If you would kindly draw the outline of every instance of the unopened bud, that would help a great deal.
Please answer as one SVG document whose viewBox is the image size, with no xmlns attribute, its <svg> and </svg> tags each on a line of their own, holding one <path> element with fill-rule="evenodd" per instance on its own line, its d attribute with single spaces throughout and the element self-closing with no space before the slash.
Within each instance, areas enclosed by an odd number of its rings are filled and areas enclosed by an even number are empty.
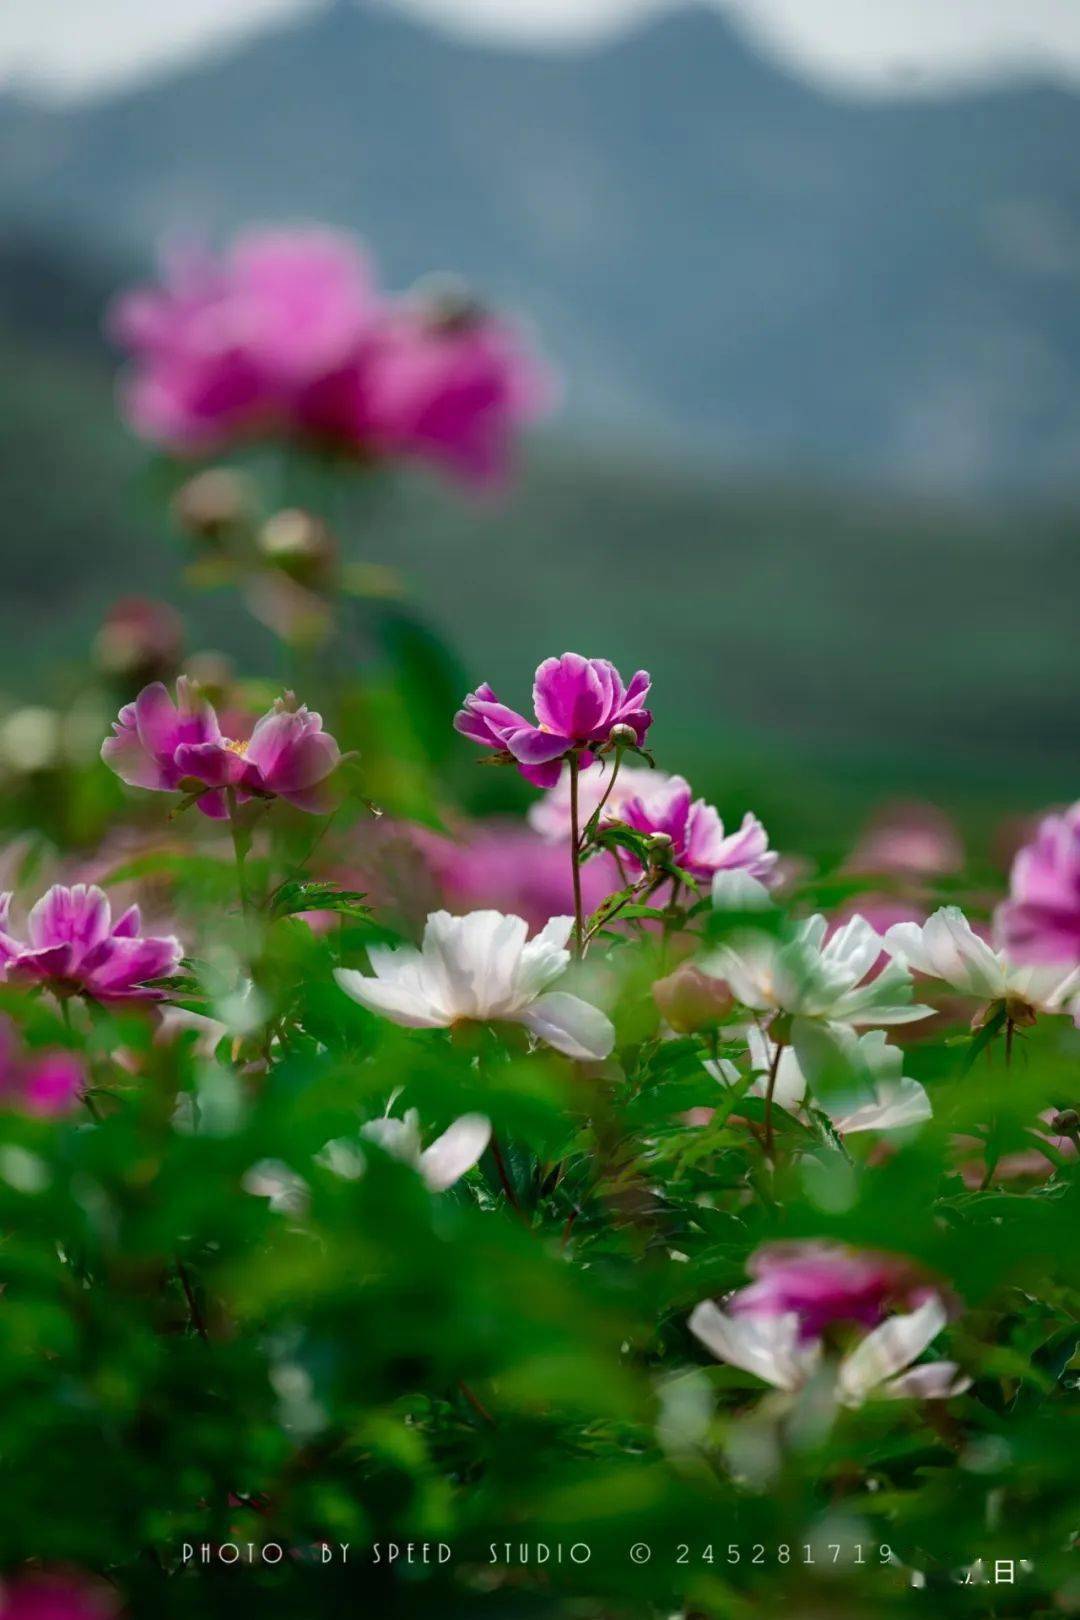
<svg viewBox="0 0 1080 1620">
<path fill-rule="evenodd" d="M 183 628 L 179 616 L 168 604 L 145 598 L 123 598 L 110 610 L 95 639 L 94 657 L 103 674 L 142 686 L 156 680 L 167 680 L 175 674 L 181 660 L 183 647 Z"/>
<path fill-rule="evenodd" d="M 671 835 L 661 831 L 656 831 L 646 839 L 646 848 L 652 853 L 661 857 L 670 851 L 673 841 Z"/>
<path fill-rule="evenodd" d="M 186 672 L 193 683 L 197 685 L 207 699 L 217 708 L 224 704 L 235 682 L 235 668 L 232 661 L 226 654 L 213 650 L 204 650 L 191 655 L 186 662 Z"/>
<path fill-rule="evenodd" d="M 419 309 L 425 325 L 431 330 L 447 333 L 470 330 L 484 319 L 484 308 L 467 282 L 457 277 L 443 273 L 435 273 L 419 280 L 411 290 L 411 300 Z"/>
<path fill-rule="evenodd" d="M 671 1029 L 681 1034 L 690 1034 L 714 1027 L 728 1015 L 733 1005 L 733 997 L 725 981 L 708 976 L 691 963 L 683 963 L 669 975 L 653 983 L 652 993 L 658 1009 Z"/>
<path fill-rule="evenodd" d="M 337 550 L 332 534 L 325 524 L 313 514 L 300 508 L 291 508 L 277 512 L 263 526 L 258 535 L 258 546 L 264 557 L 298 583 L 311 586 L 323 581 L 331 570 Z"/>
<path fill-rule="evenodd" d="M 615 747 L 624 747 L 637 745 L 637 734 L 632 726 L 625 723 L 619 723 L 614 726 L 609 734 L 608 740 L 609 744 Z"/>
<path fill-rule="evenodd" d="M 1058 1134 L 1070 1136 L 1076 1136 L 1080 1130 L 1080 1114 L 1075 1109 L 1069 1108 L 1055 1114 L 1051 1122 L 1052 1129 Z"/>
<path fill-rule="evenodd" d="M 174 495 L 172 505 L 174 518 L 183 529 L 200 539 L 218 544 L 232 531 L 253 517 L 257 503 L 254 487 L 245 474 L 230 469 L 218 468 L 205 471 L 188 480 Z"/>
</svg>

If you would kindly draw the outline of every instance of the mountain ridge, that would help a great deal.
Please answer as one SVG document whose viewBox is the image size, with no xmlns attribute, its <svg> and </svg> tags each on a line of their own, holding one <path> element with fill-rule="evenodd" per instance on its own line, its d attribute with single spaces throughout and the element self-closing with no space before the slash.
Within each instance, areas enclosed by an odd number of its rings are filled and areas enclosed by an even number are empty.
<svg viewBox="0 0 1080 1620">
<path fill-rule="evenodd" d="M 568 379 L 569 423 L 714 456 L 720 466 L 876 477 L 917 488 L 1075 488 L 1080 431 L 1080 174 L 1068 155 L 1080 141 L 1080 96 L 1059 85 L 992 86 L 929 102 L 859 102 L 829 96 L 757 52 L 717 9 L 688 4 L 582 50 L 534 55 L 437 33 L 387 8 L 342 6 L 276 26 L 150 84 L 62 111 L 0 97 L 0 125 L 9 153 L 0 198 L 18 233 L 59 238 L 123 271 L 146 266 L 155 237 L 186 223 L 220 236 L 249 218 L 321 218 L 368 236 L 392 286 L 432 268 L 459 270 L 495 300 L 530 314 Z"/>
</svg>

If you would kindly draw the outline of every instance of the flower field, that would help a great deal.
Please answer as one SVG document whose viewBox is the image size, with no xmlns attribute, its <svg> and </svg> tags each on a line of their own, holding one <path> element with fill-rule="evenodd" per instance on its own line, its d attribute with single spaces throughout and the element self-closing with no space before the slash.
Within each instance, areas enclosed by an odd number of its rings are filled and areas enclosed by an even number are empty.
<svg viewBox="0 0 1080 1620">
<path fill-rule="evenodd" d="M 118 409 L 145 446 L 153 497 L 167 506 L 188 590 L 213 591 L 273 644 L 273 666 L 243 673 L 221 652 L 186 652 L 175 608 L 141 594 L 136 573 L 85 652 L 82 693 L 62 716 L 29 706 L 3 723 L 7 784 L 0 934 L 0 1472 L 0 1620 L 347 1613 L 454 1620 L 698 1620 L 705 1616 L 1069 1615 L 1080 1607 L 1076 1558 L 1080 1267 L 1077 1262 L 1080 1024 L 1080 808 L 1033 803 L 982 848 L 929 803 L 889 804 L 828 859 L 775 839 L 759 804 L 725 817 L 683 774 L 651 675 L 586 644 L 467 691 L 459 662 L 353 530 L 358 490 L 387 499 L 386 473 L 436 477 L 446 502 L 489 501 L 514 483 L 526 428 L 556 408 L 559 384 L 527 333 L 448 283 L 388 294 L 360 246 L 325 230 L 246 232 L 223 254 L 174 249 L 154 282 L 120 295 L 107 318 L 122 358 Z"/>
</svg>

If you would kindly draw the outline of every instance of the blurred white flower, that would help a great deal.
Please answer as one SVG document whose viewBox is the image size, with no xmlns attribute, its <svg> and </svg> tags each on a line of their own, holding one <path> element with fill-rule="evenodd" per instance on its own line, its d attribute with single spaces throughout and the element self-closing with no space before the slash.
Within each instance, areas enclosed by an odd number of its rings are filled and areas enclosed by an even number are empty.
<svg viewBox="0 0 1080 1620">
<path fill-rule="evenodd" d="M 792 1114 L 800 1113 L 809 1090 L 813 1095 L 823 1077 L 829 1082 L 824 1094 L 815 1096 L 816 1105 L 827 1114 L 839 1135 L 870 1131 L 888 1131 L 909 1128 L 931 1118 L 932 1108 L 925 1089 L 916 1080 L 902 1075 L 903 1052 L 887 1042 L 884 1031 L 869 1031 L 859 1036 L 843 1026 L 816 1026 L 801 1032 L 800 1051 L 789 1045 L 780 1051 L 774 1090 L 775 1103 Z M 765 1097 L 769 1072 L 776 1057 L 776 1047 L 760 1029 L 751 1026 L 746 1035 L 752 1073 L 756 1076 L 746 1094 L 757 1097 Z M 734 1084 L 741 1078 L 737 1065 L 726 1060 L 704 1064 L 710 1075 L 725 1084 Z"/>
<path fill-rule="evenodd" d="M 835 1366 L 835 1395 L 840 1404 L 854 1408 L 870 1398 L 944 1399 L 963 1392 L 971 1384 L 954 1362 L 945 1360 L 912 1365 L 947 1323 L 947 1315 L 940 1298 L 932 1295 L 911 1312 L 890 1316 L 873 1329 Z M 709 1300 L 696 1306 L 689 1319 L 689 1328 L 717 1359 L 749 1372 L 781 1390 L 796 1394 L 821 1371 L 824 1358 L 822 1339 L 802 1337 L 799 1317 L 795 1311 L 778 1315 L 729 1314 Z"/>
<path fill-rule="evenodd" d="M 389 1116 L 368 1123 L 361 1130 L 361 1137 L 376 1143 L 383 1151 L 409 1164 L 418 1171 L 431 1191 L 443 1191 L 453 1185 L 477 1163 L 487 1146 L 491 1136 L 491 1124 L 487 1118 L 478 1114 L 467 1114 L 457 1119 L 427 1149 L 421 1149 L 418 1112 L 413 1108 L 401 1119 Z"/>
<path fill-rule="evenodd" d="M 894 961 L 874 978 L 867 978 L 881 954 L 882 942 L 873 927 L 861 916 L 855 916 L 826 941 L 827 920 L 819 914 L 798 925 L 793 934 L 779 935 L 749 927 L 717 947 L 701 964 L 703 970 L 726 980 L 737 1000 L 756 1012 L 791 1015 L 797 1025 L 792 1040 L 798 1047 L 797 1028 L 799 1021 L 818 1021 L 846 1026 L 899 1024 L 928 1016 L 933 1009 L 911 1003 L 911 980 L 906 968 Z"/>
<path fill-rule="evenodd" d="M 886 931 L 883 944 L 896 963 L 939 980 L 957 992 L 989 1002 L 1014 1001 L 1036 1012 L 1064 1012 L 1066 1001 L 1080 990 L 1080 968 L 1064 967 L 1060 964 L 1017 964 L 1003 951 L 996 951 L 974 932 L 958 906 L 947 906 L 936 911 L 923 926 L 913 922 L 896 923 Z"/>
<path fill-rule="evenodd" d="M 340 987 L 355 1001 L 403 1026 L 413 1028 L 445 1028 L 462 1021 L 507 1021 L 521 1023 L 540 1039 L 572 1058 L 597 1060 L 608 1056 L 614 1043 L 614 1027 L 603 1012 L 573 994 L 547 989 L 568 967 L 571 953 L 565 948 L 574 924 L 571 917 L 555 917 L 530 941 L 525 920 L 486 909 L 457 918 L 442 910 L 428 916 L 421 948 L 369 946 L 368 953 L 374 976 L 339 968 L 334 975 Z"/>
</svg>

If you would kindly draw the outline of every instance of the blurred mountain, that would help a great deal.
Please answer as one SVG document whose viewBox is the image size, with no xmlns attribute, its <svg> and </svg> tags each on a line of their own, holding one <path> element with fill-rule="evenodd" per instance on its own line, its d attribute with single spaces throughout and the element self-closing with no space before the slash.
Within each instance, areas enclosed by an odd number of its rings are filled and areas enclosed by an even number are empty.
<svg viewBox="0 0 1080 1620">
<path fill-rule="evenodd" d="M 597 49 L 533 55 L 455 42 L 384 9 L 337 5 L 200 64 L 107 100 L 59 109 L 0 98 L 1 196 L 9 241 L 23 241 L 0 287 L 10 318 L 20 326 L 58 319 L 73 343 L 92 330 L 94 312 L 79 288 L 78 260 L 97 261 L 101 282 L 147 264 L 154 239 L 178 226 L 225 234 L 246 219 L 314 218 L 356 228 L 370 238 L 391 286 L 435 267 L 460 271 L 493 298 L 529 313 L 568 379 L 567 419 L 595 430 L 709 456 L 716 467 L 828 473 L 933 489 L 1076 488 L 1080 427 L 1080 96 L 1039 83 L 948 99 L 862 103 L 829 98 L 752 52 L 716 9 L 688 5 Z"/>
</svg>

